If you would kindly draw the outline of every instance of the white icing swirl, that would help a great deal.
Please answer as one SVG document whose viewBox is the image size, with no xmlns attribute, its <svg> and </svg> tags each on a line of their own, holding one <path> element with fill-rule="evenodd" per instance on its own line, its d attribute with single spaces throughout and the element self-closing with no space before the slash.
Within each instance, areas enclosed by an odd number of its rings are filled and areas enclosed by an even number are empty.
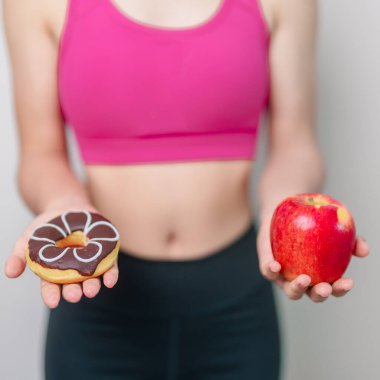
<svg viewBox="0 0 380 380">
<path fill-rule="evenodd" d="M 92 224 L 91 215 L 88 211 L 67 211 L 61 215 L 61 221 L 66 229 L 67 233 L 60 227 L 54 224 L 50 223 L 43 224 L 39 226 L 34 230 L 30 239 L 48 242 L 40 248 L 38 253 L 40 260 L 50 263 L 58 260 L 66 255 L 71 249 L 75 258 L 80 262 L 87 263 L 94 261 L 101 255 L 103 248 L 101 244 L 97 241 L 119 241 L 119 234 L 115 227 L 110 223 L 106 221 L 97 221 Z M 86 237 L 90 231 L 95 227 L 100 226 L 107 226 L 114 232 L 115 236 L 110 238 L 106 237 L 96 237 L 89 239 L 86 245 L 96 245 L 98 248 L 95 254 L 89 258 L 82 258 L 78 253 L 78 248 L 65 247 L 57 256 L 49 258 L 45 257 L 43 253 L 46 248 L 51 247 L 56 247 L 54 240 L 43 237 L 34 236 L 39 229 L 46 227 L 56 229 L 61 235 L 63 239 L 72 233 L 70 226 L 66 218 L 68 214 L 72 214 L 75 213 L 81 213 L 86 215 L 86 221 L 83 233 Z M 79 248 L 79 254 L 80 252 L 81 248 Z"/>
</svg>

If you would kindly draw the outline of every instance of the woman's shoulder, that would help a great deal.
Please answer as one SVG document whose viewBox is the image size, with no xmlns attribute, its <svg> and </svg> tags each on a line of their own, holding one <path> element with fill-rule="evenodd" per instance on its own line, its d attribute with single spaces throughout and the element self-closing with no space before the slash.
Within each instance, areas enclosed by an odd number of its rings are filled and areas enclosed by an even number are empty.
<svg viewBox="0 0 380 380">
<path fill-rule="evenodd" d="M 16 36 L 28 34 L 37 38 L 40 36 L 46 35 L 57 38 L 59 35 L 60 27 L 63 25 L 67 7 L 70 0 L 59 0 L 55 1 L 43 0 L 3 0 L 3 16 L 6 35 L 10 38 L 20 38 Z"/>
<path fill-rule="evenodd" d="M 294 0 L 290 1 L 278 0 L 257 0 L 260 4 L 262 9 L 263 15 L 266 19 L 270 30 L 272 34 L 278 29 L 285 24 L 290 23 L 294 24 L 300 22 L 296 20 L 304 20 L 308 21 L 316 18 L 318 7 L 318 0 Z"/>
<path fill-rule="evenodd" d="M 285 22 L 288 20 L 299 18 L 307 18 L 316 16 L 318 5 L 318 0 L 294 0 L 290 1 L 274 0 L 268 0 L 273 2 L 273 8 L 275 12 L 276 19 L 280 22 Z"/>
<path fill-rule="evenodd" d="M 12 26 L 16 26 L 21 27 L 22 25 L 29 26 L 33 26 L 37 28 L 47 22 L 49 14 L 49 8 L 53 8 L 55 4 L 67 1 L 68 0 L 62 0 L 58 1 L 50 2 L 46 0 L 3 0 L 3 15 L 6 27 Z"/>
</svg>

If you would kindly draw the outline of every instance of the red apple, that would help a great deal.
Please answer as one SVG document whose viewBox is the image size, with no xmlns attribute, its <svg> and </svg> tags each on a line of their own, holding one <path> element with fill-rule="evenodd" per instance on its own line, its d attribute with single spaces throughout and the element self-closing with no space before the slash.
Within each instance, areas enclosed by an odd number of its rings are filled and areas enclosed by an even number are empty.
<svg viewBox="0 0 380 380">
<path fill-rule="evenodd" d="M 340 202 L 327 195 L 309 193 L 311 194 L 299 194 L 287 198 L 280 203 L 275 210 L 271 220 L 270 233 L 271 245 L 274 257 L 281 265 L 281 272 L 286 280 L 292 280 L 302 273 L 311 276 L 311 286 L 321 282 L 332 283 L 341 277 L 347 268 L 355 248 L 356 232 L 354 220 L 347 207 Z"/>
</svg>

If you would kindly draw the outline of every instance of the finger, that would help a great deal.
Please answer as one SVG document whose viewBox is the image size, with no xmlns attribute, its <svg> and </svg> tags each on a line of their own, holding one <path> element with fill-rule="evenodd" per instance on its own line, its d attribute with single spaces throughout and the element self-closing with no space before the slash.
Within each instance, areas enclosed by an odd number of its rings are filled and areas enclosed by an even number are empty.
<svg viewBox="0 0 380 380">
<path fill-rule="evenodd" d="M 5 264 L 4 272 L 7 277 L 10 278 L 15 278 L 19 276 L 24 272 L 26 264 L 25 265 L 25 260 L 23 260 L 19 257 L 14 255 L 10 255 L 12 256 L 9 256 Z"/>
<path fill-rule="evenodd" d="M 106 272 L 104 273 L 103 277 L 103 281 L 104 285 L 108 288 L 110 288 L 114 287 L 118 280 L 118 277 L 119 273 L 117 260 L 116 260 L 112 267 Z"/>
<path fill-rule="evenodd" d="M 333 283 L 332 288 L 332 294 L 336 297 L 341 297 L 343 296 L 353 288 L 353 281 L 349 278 L 341 278 L 339 279 Z"/>
<path fill-rule="evenodd" d="M 355 250 L 353 254 L 358 257 L 365 257 L 369 255 L 369 246 L 365 239 L 359 236 L 356 242 Z"/>
<path fill-rule="evenodd" d="M 82 295 L 82 288 L 80 284 L 64 284 L 62 288 L 62 295 L 65 300 L 71 303 L 75 303 L 79 301 L 81 299 Z"/>
<path fill-rule="evenodd" d="M 25 252 L 27 243 L 27 239 L 23 236 L 17 240 L 13 248 L 12 253 L 8 258 L 5 265 L 5 272 L 6 276 L 10 278 L 14 278 L 20 276 L 23 272 L 25 268 L 26 264 Z"/>
<path fill-rule="evenodd" d="M 95 297 L 98 293 L 101 287 L 101 283 L 99 279 L 100 278 L 91 278 L 93 279 L 89 279 L 83 282 L 83 293 L 84 293 L 86 297 L 91 298 Z"/>
<path fill-rule="evenodd" d="M 54 308 L 58 306 L 60 299 L 60 286 L 56 284 L 51 283 L 44 280 L 41 280 L 41 293 L 44 303 L 50 308 Z"/>
<path fill-rule="evenodd" d="M 283 284 L 283 289 L 286 295 L 292 300 L 296 300 L 301 299 L 308 287 L 311 281 L 311 277 L 305 274 L 301 274 L 295 279 L 291 281 L 285 281 Z"/>
<path fill-rule="evenodd" d="M 328 283 L 324 282 L 321 282 L 312 287 L 307 290 L 307 295 L 315 302 L 323 302 L 328 299 L 332 292 L 332 286 Z"/>
<path fill-rule="evenodd" d="M 281 265 L 278 261 L 272 260 L 268 260 L 270 261 L 267 261 L 262 264 L 260 269 L 263 276 L 267 279 L 272 281 L 278 278 L 280 274 L 281 266 Z"/>
</svg>

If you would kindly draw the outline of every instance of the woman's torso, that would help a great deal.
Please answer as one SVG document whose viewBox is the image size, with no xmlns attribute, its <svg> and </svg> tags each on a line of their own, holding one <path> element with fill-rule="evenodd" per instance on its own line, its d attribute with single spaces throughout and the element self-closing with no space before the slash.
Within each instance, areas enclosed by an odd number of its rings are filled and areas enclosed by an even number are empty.
<svg viewBox="0 0 380 380">
<path fill-rule="evenodd" d="M 95 207 L 115 224 L 121 232 L 121 247 L 130 253 L 141 257 L 153 259 L 190 259 L 205 256 L 222 247 L 233 240 L 246 229 L 253 217 L 253 213 L 250 202 L 250 176 L 252 169 L 252 160 L 209 160 L 202 162 L 194 161 L 146 164 L 142 165 L 85 165 L 86 182 L 90 197 Z M 188 0 L 176 5 L 163 0 L 158 8 L 148 2 L 113 0 L 120 10 L 144 23 L 175 28 L 186 27 L 200 23 L 213 15 L 222 0 L 206 1 Z M 54 40 L 58 44 L 64 25 L 64 16 L 69 0 L 63 0 L 52 7 L 50 23 Z M 269 13 L 269 6 L 262 1 L 264 15 Z"/>
</svg>

